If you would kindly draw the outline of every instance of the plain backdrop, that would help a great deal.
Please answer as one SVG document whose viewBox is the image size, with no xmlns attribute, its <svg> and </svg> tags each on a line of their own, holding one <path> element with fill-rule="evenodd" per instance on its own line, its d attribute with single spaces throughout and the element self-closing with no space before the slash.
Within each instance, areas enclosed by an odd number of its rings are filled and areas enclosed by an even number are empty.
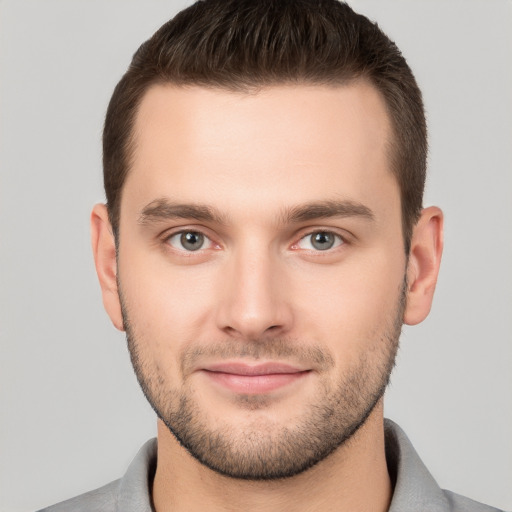
<svg viewBox="0 0 512 512">
<path fill-rule="evenodd" d="M 184 0 L 0 0 L 0 168 L 0 511 L 27 512 L 95 488 L 121 476 L 142 443 L 156 432 L 155 418 L 138 387 L 130 365 L 123 335 L 113 328 L 103 310 L 89 245 L 88 215 L 93 204 L 103 200 L 100 145 L 103 117 L 110 94 L 139 44 L 188 2 Z M 398 362 L 386 400 L 386 414 L 403 426 L 421 456 L 442 487 L 509 510 L 512 504 L 512 5 L 507 0 L 357 0 L 351 5 L 377 22 L 401 48 L 423 89 L 430 131 L 430 159 L 426 203 L 442 206 L 446 216 L 446 247 L 434 306 L 429 318 L 422 325 L 404 330 Z"/>
</svg>

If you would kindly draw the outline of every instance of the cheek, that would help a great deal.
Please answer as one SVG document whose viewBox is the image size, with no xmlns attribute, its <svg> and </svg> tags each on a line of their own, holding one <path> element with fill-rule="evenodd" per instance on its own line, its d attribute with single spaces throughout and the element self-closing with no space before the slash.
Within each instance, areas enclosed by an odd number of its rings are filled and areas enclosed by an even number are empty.
<svg viewBox="0 0 512 512">
<path fill-rule="evenodd" d="M 214 334 L 206 332 L 209 321 L 213 290 L 211 270 L 206 268 L 172 267 L 161 263 L 161 258 L 151 258 L 144 254 L 131 253 L 125 262 L 120 259 L 119 272 L 122 293 L 132 331 L 141 349 L 161 367 L 164 365 L 171 374 L 171 366 L 179 364 L 179 356 L 185 346 L 194 341 L 213 338 Z"/>
<path fill-rule="evenodd" d="M 361 251 L 335 265 L 305 264 L 281 265 L 279 279 L 279 298 L 292 312 L 293 322 L 287 335 L 300 340 L 326 346 L 341 364 L 346 360 L 353 360 L 363 349 L 368 350 L 390 330 L 395 319 L 403 281 L 405 260 L 396 257 L 396 252 L 388 249 Z M 171 265 L 160 254 L 134 248 L 123 248 L 119 268 L 121 285 L 132 329 L 156 361 L 170 365 L 178 364 L 180 354 L 186 345 L 196 342 L 218 341 L 222 335 L 218 330 L 215 316 L 219 302 L 224 297 L 223 280 L 228 273 L 222 265 L 210 263 L 190 266 Z"/>
<path fill-rule="evenodd" d="M 314 338 L 316 342 L 329 344 L 334 353 L 338 352 L 342 357 L 359 352 L 362 347 L 369 348 L 392 330 L 395 322 L 403 284 L 405 262 L 388 258 L 384 253 L 375 253 L 365 259 L 360 257 L 356 265 L 351 262 L 345 262 L 337 267 L 319 268 L 309 274 L 307 280 L 302 280 L 300 285 L 295 290 L 297 317 L 301 323 L 301 330 Z"/>
</svg>

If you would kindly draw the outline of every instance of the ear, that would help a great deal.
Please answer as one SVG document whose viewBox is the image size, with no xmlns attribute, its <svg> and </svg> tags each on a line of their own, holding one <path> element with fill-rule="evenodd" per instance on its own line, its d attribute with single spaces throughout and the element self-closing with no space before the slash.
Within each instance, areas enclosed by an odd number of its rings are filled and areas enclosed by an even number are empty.
<svg viewBox="0 0 512 512">
<path fill-rule="evenodd" d="M 438 207 L 430 207 L 424 209 L 413 231 L 407 271 L 408 286 L 407 301 L 404 316 L 404 324 L 414 325 L 423 321 L 428 315 L 430 311 L 439 270 L 443 246 L 443 213 Z"/>
<path fill-rule="evenodd" d="M 103 303 L 106 311 L 115 327 L 123 332 L 124 329 L 117 284 L 117 271 L 116 250 L 115 241 L 112 228 L 109 219 L 106 205 L 102 204 L 98 204 L 94 206 L 91 215 L 91 239 L 96 270 L 102 291 Z"/>
</svg>

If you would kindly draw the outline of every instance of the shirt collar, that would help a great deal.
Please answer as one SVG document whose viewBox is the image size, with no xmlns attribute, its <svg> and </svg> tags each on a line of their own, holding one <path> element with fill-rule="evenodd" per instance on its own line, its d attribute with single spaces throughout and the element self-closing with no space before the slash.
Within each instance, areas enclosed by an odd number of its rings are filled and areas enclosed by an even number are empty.
<svg viewBox="0 0 512 512">
<path fill-rule="evenodd" d="M 389 512 L 409 512 L 413 510 L 420 510 L 424 512 L 442 512 L 449 509 L 447 498 L 421 460 L 406 435 L 399 426 L 390 420 L 385 419 L 385 428 L 386 456 L 389 472 L 394 485 L 394 490 Z M 117 512 L 128 512 L 136 510 L 142 512 L 153 512 L 151 497 L 150 491 L 156 467 L 157 447 L 157 439 L 151 439 L 142 446 L 122 479 L 118 483 Z"/>
<path fill-rule="evenodd" d="M 385 419 L 385 441 L 388 470 L 394 484 L 394 490 L 389 512 L 404 512 L 414 510 L 420 510 L 424 512 L 442 512 L 449 509 L 449 503 L 444 493 L 440 488 L 416 452 L 407 436 L 400 427 L 390 420 Z"/>
<path fill-rule="evenodd" d="M 151 488 L 156 468 L 157 452 L 157 440 L 155 438 L 146 442 L 141 448 L 128 468 L 124 476 L 119 480 L 119 484 L 116 507 L 116 512 L 154 512 L 151 496 Z"/>
</svg>

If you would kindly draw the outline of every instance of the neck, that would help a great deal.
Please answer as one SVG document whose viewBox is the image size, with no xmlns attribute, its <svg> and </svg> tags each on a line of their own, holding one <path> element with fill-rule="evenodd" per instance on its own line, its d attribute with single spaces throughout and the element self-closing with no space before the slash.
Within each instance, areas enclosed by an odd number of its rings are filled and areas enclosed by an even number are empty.
<svg viewBox="0 0 512 512">
<path fill-rule="evenodd" d="M 212 512 L 243 510 L 248 512 L 293 510 L 298 512 L 314 510 L 331 511 L 363 511 L 382 512 L 387 511 L 391 500 L 392 490 L 385 457 L 382 399 L 365 423 L 350 440 L 325 459 L 312 468 L 294 477 L 273 481 L 250 481 L 235 479 L 218 474 L 196 461 L 177 441 L 160 420 L 158 426 L 158 461 L 153 487 L 153 501 L 157 512 L 193 512 L 207 509 Z"/>
</svg>

